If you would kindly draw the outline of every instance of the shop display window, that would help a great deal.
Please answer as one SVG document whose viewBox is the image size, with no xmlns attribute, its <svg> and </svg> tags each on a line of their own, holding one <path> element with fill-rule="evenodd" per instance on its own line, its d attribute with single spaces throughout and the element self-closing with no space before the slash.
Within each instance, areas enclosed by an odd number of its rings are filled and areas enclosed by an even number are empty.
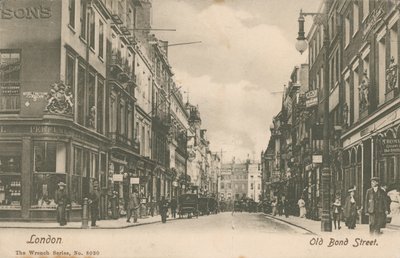
<svg viewBox="0 0 400 258">
<path fill-rule="evenodd" d="M 66 163 L 66 144 L 64 143 L 38 141 L 34 143 L 34 166 L 35 172 L 50 172 L 65 173 Z"/>
<path fill-rule="evenodd" d="M 55 201 L 55 195 L 59 182 L 66 182 L 66 144 L 61 142 L 45 141 L 34 142 L 34 168 L 31 203 L 33 208 L 52 208 L 56 206 Z"/>
<path fill-rule="evenodd" d="M 20 173 L 21 171 L 20 169 L 21 159 L 20 155 L 10 154 L 2 154 L 4 155 L 0 155 L 0 174 L 3 173 Z"/>
<path fill-rule="evenodd" d="M 33 207 L 39 208 L 54 207 L 56 206 L 55 199 L 55 194 L 58 187 L 58 182 L 65 182 L 66 178 L 66 174 L 46 173 L 35 173 L 33 177 L 33 190 L 32 203 Z"/>
<path fill-rule="evenodd" d="M 10 176 L 0 175 L 0 208 L 20 207 L 21 203 L 22 188 L 21 187 L 21 176 Z"/>
<path fill-rule="evenodd" d="M 15 143 L 2 143 L 0 146 L 0 208 L 20 208 L 21 204 L 22 187 L 21 176 L 21 144 Z"/>
</svg>

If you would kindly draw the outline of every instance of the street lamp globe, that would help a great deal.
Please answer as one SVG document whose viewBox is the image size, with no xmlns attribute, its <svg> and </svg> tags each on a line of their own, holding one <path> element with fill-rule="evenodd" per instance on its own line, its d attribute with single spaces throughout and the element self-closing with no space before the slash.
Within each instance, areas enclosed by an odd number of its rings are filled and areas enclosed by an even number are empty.
<svg viewBox="0 0 400 258">
<path fill-rule="evenodd" d="M 300 53 L 301 54 L 307 49 L 308 45 L 307 41 L 304 39 L 300 39 L 296 42 L 295 46 L 298 52 L 299 51 Z"/>
</svg>

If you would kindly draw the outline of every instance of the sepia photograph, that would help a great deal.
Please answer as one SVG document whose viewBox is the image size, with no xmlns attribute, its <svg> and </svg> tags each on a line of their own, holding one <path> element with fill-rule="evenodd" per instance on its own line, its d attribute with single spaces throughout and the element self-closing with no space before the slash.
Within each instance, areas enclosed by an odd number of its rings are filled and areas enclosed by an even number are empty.
<svg viewBox="0 0 400 258">
<path fill-rule="evenodd" d="M 0 0 L 0 258 L 253 258 L 276 257 L 400 257 L 400 98 L 398 61 L 400 57 L 400 0 Z"/>
</svg>

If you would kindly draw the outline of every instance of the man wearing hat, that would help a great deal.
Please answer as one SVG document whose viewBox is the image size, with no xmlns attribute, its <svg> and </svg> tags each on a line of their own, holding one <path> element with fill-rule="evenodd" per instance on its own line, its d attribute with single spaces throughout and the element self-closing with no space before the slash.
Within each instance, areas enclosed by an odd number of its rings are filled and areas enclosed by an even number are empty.
<svg viewBox="0 0 400 258">
<path fill-rule="evenodd" d="M 92 227 L 96 227 L 96 221 L 98 220 L 99 212 L 100 193 L 98 189 L 99 183 L 98 185 L 98 181 L 94 181 L 93 183 L 93 187 L 91 192 L 89 195 L 90 212 L 91 216 L 91 225 Z"/>
<path fill-rule="evenodd" d="M 65 189 L 66 185 L 64 182 L 59 182 L 58 185 L 59 189 L 56 191 L 55 198 L 55 202 L 57 205 L 57 222 L 61 225 L 59 226 L 63 226 L 67 224 L 66 215 L 66 209 L 67 205 L 70 205 L 70 200 L 68 195 Z"/>
<path fill-rule="evenodd" d="M 371 177 L 371 188 L 367 190 L 366 194 L 365 203 L 365 212 L 368 217 L 369 215 L 369 225 L 371 234 L 380 234 L 381 232 L 380 230 L 385 223 L 387 211 L 387 203 L 386 194 L 384 190 L 379 187 L 379 177 Z"/>
</svg>

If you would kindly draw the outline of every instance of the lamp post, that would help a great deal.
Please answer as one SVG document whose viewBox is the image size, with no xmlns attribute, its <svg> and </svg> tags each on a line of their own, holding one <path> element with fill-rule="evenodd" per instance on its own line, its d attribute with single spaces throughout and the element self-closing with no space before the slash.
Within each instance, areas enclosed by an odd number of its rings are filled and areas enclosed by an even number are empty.
<svg viewBox="0 0 400 258">
<path fill-rule="evenodd" d="M 332 226 L 330 214 L 330 189 L 331 177 L 329 163 L 329 59 L 328 51 L 329 45 L 328 16 L 329 6 L 325 1 L 325 8 L 324 13 L 305 13 L 300 10 L 300 15 L 298 20 L 299 24 L 299 30 L 297 39 L 296 48 L 301 54 L 307 49 L 307 42 L 304 33 L 304 28 L 305 16 L 310 15 L 314 17 L 316 23 L 323 26 L 324 40 L 323 38 L 324 54 L 324 63 L 323 74 L 324 72 L 323 97 L 323 153 L 322 172 L 321 181 L 322 203 L 321 231 L 332 232 Z"/>
</svg>

